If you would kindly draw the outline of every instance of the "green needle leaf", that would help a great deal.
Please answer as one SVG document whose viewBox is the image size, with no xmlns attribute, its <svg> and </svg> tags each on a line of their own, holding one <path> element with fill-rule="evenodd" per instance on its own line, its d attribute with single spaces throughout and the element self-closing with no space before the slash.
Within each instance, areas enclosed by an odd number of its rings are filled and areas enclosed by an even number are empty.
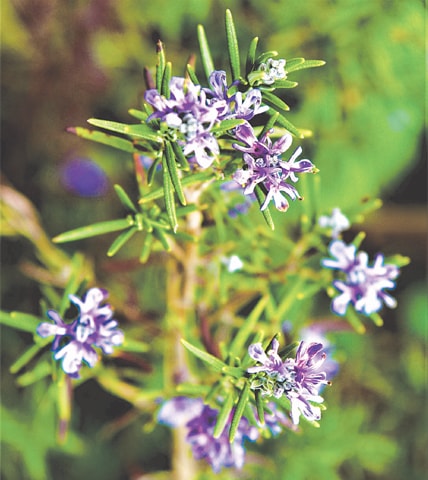
<svg viewBox="0 0 428 480">
<path fill-rule="evenodd" d="M 209 171 L 202 171 L 204 172 L 199 172 L 186 177 L 181 181 L 182 186 L 187 186 L 191 185 L 195 183 L 207 181 L 213 178 L 213 173 Z M 163 197 L 164 193 L 162 188 L 150 192 L 149 194 L 143 196 L 139 201 L 140 204 L 144 204 Z"/>
<path fill-rule="evenodd" d="M 200 85 L 200 81 L 198 79 L 194 69 L 191 64 L 187 64 L 186 69 L 190 79 L 195 85 Z"/>
<path fill-rule="evenodd" d="M 210 75 L 214 70 L 214 66 L 209 46 L 207 40 L 204 28 L 202 25 L 198 25 L 197 30 L 198 38 L 200 49 L 202 62 L 205 74 L 208 80 Z"/>
<path fill-rule="evenodd" d="M 236 335 L 230 345 L 229 351 L 232 358 L 236 356 L 239 357 L 244 346 L 247 342 L 248 338 L 252 335 L 256 328 L 257 323 L 266 307 L 269 297 L 266 295 L 261 298 L 248 316 Z"/>
<path fill-rule="evenodd" d="M 285 102 L 275 95 L 271 93 L 265 91 L 264 93 L 263 91 L 263 100 L 267 105 L 271 107 L 278 112 L 283 114 L 289 111 L 291 109 L 290 108 Z"/>
<path fill-rule="evenodd" d="M 364 325 L 359 317 L 352 308 L 348 308 L 345 317 L 350 324 L 355 330 L 356 332 L 360 334 L 364 334 L 366 330 L 365 326 Z"/>
<path fill-rule="evenodd" d="M 186 341 L 186 340 L 182 339 L 181 342 L 187 350 L 188 350 L 194 355 L 207 364 L 216 371 L 221 372 L 223 368 L 227 366 L 223 361 L 216 357 L 203 350 L 202 350 Z"/>
<path fill-rule="evenodd" d="M 108 130 L 138 138 L 158 143 L 163 143 L 163 139 L 153 130 L 149 126 L 145 124 L 135 124 L 131 125 L 107 120 L 95 119 L 92 118 L 87 120 L 89 124 Z"/>
<path fill-rule="evenodd" d="M 25 313 L 13 311 L 11 312 L 0 311 L 0 324 L 4 325 L 9 326 L 15 329 L 35 334 L 37 326 L 42 322 L 41 318 Z"/>
<path fill-rule="evenodd" d="M 227 119 L 222 121 L 219 125 L 214 127 L 211 129 L 211 133 L 218 135 L 221 135 L 230 130 L 246 122 L 242 119 Z"/>
<path fill-rule="evenodd" d="M 164 154 L 162 160 L 163 185 L 165 204 L 169 222 L 172 229 L 175 233 L 178 228 L 178 223 L 176 214 L 176 210 L 173 187 L 166 157 L 166 154 Z"/>
<path fill-rule="evenodd" d="M 161 92 L 162 81 L 164 76 L 165 62 L 166 64 L 165 57 L 165 53 L 164 51 L 162 42 L 159 40 L 157 43 L 157 50 L 158 62 L 156 68 L 156 87 L 159 93 Z"/>
<path fill-rule="evenodd" d="M 26 387 L 51 374 L 52 372 L 51 364 L 46 361 L 37 363 L 33 370 L 27 372 L 23 374 L 17 378 L 17 384 L 22 387 Z"/>
<path fill-rule="evenodd" d="M 269 206 L 268 206 L 263 210 L 261 210 L 261 214 L 262 213 L 265 220 L 269 227 L 274 231 L 275 227 L 270 211 Z M 262 206 L 265 200 L 265 194 L 258 185 L 255 188 L 254 192 L 258 201 L 260 206 Z"/>
<path fill-rule="evenodd" d="M 250 43 L 247 55 L 246 64 L 246 74 L 248 75 L 253 68 L 255 63 L 256 57 L 256 53 L 258 42 L 258 37 L 254 37 Z"/>
<path fill-rule="evenodd" d="M 290 61 L 286 63 L 286 70 L 288 73 L 304 69 L 318 67 L 322 66 L 326 64 L 326 62 L 321 60 L 314 60 L 294 59 L 297 60 L 303 60 L 303 62 L 292 64 L 290 67 L 291 59 Z"/>
<path fill-rule="evenodd" d="M 135 206 L 128 195 L 125 191 L 120 185 L 116 184 L 115 183 L 114 188 L 115 189 L 117 196 L 118 194 L 119 199 L 123 205 L 134 213 L 138 212 Z"/>
<path fill-rule="evenodd" d="M 176 161 L 173 149 L 170 142 L 166 142 L 165 157 L 167 166 L 171 179 L 173 185 L 176 193 L 179 200 L 182 205 L 186 205 L 186 201 L 180 180 Z"/>
<path fill-rule="evenodd" d="M 172 144 L 173 151 L 178 162 L 182 170 L 187 171 L 191 170 L 188 162 L 181 148 L 176 142 L 172 142 L 171 146 Z"/>
<path fill-rule="evenodd" d="M 233 80 L 236 80 L 240 78 L 240 60 L 238 43 L 235 28 L 231 12 L 228 8 L 226 11 L 225 25 L 226 23 L 226 34 L 229 54 L 229 58 L 230 64 Z"/>
<path fill-rule="evenodd" d="M 300 132 L 298 128 L 294 126 L 291 122 L 287 120 L 284 116 L 280 115 L 278 118 L 277 122 L 278 124 L 286 129 L 292 134 L 300 138 L 304 138 L 304 135 Z"/>
<path fill-rule="evenodd" d="M 151 250 L 153 242 L 153 236 L 151 233 L 147 233 L 144 239 L 143 245 L 139 259 L 140 263 L 146 263 L 149 257 Z"/>
<path fill-rule="evenodd" d="M 129 108 L 128 113 L 135 118 L 144 122 L 147 120 L 148 116 L 149 115 L 145 112 L 141 111 L 137 109 L 130 109 Z"/>
<path fill-rule="evenodd" d="M 136 227 L 131 227 L 130 229 L 126 231 L 121 233 L 113 242 L 109 248 L 107 252 L 107 256 L 110 257 L 114 256 L 130 239 L 138 230 Z"/>
<path fill-rule="evenodd" d="M 65 130 L 79 137 L 93 141 L 102 144 L 130 153 L 138 152 L 138 151 L 131 142 L 125 139 L 117 137 L 101 132 L 80 127 L 70 127 Z"/>
<path fill-rule="evenodd" d="M 165 68 L 163 77 L 162 81 L 161 92 L 166 98 L 170 98 L 170 86 L 169 88 L 171 78 L 172 70 L 172 66 L 171 62 L 167 62 Z"/>
<path fill-rule="evenodd" d="M 305 59 L 303 58 L 294 58 L 289 60 L 288 61 L 287 59 L 285 68 L 287 73 L 294 71 L 297 67 L 305 62 Z"/>
<path fill-rule="evenodd" d="M 276 88 L 295 88 L 298 84 L 298 82 L 297 82 L 284 79 L 282 80 L 276 80 L 272 86 Z"/>
<path fill-rule="evenodd" d="M 239 397 L 237 405 L 232 419 L 230 428 L 229 433 L 229 439 L 230 443 L 233 443 L 238 427 L 246 405 L 248 400 L 250 390 L 250 386 L 248 381 L 246 381 L 244 386 Z"/>
<path fill-rule="evenodd" d="M 260 390 L 255 390 L 255 399 L 257 412 L 261 425 L 264 425 L 265 422 L 264 417 L 264 407 L 262 397 Z"/>
<path fill-rule="evenodd" d="M 53 238 L 53 243 L 61 243 L 79 240 L 112 232 L 116 231 L 123 230 L 133 225 L 133 221 L 130 217 L 126 219 L 121 219 L 102 222 L 97 223 L 65 232 Z"/>
<path fill-rule="evenodd" d="M 33 359 L 39 352 L 43 348 L 47 345 L 52 342 L 52 338 L 46 338 L 48 339 L 43 339 L 42 343 L 33 345 L 22 354 L 10 367 L 10 373 L 15 374 L 19 371 Z"/>
<path fill-rule="evenodd" d="M 159 240 L 163 247 L 166 251 L 170 251 L 171 247 L 169 243 L 164 229 L 160 228 L 154 228 L 153 231 L 153 235 Z"/>
<path fill-rule="evenodd" d="M 263 129 L 260 135 L 260 138 L 267 134 L 274 126 L 280 114 L 278 113 L 280 112 L 275 112 L 269 119 Z"/>
<path fill-rule="evenodd" d="M 214 438 L 219 438 L 221 435 L 229 419 L 230 414 L 232 410 L 234 403 L 235 396 L 233 390 L 227 394 L 227 395 L 221 408 L 217 420 L 217 422 L 214 428 L 213 435 Z"/>
</svg>

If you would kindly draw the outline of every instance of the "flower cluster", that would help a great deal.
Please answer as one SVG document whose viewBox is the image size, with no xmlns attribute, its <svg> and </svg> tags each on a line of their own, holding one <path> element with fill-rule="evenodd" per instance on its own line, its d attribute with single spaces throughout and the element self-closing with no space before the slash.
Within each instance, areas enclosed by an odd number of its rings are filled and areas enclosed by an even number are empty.
<svg viewBox="0 0 428 480">
<path fill-rule="evenodd" d="M 287 199 L 283 196 L 282 192 L 286 194 L 293 200 L 301 198 L 296 188 L 288 181 L 298 182 L 296 174 L 307 173 L 315 173 L 317 170 L 310 160 L 304 159 L 296 161 L 302 151 L 301 146 L 297 148 L 288 161 L 284 160 L 280 157 L 291 146 L 292 136 L 288 133 L 273 143 L 266 133 L 259 141 L 256 136 L 252 127 L 246 123 L 236 128 L 235 133 L 236 138 L 245 145 L 233 144 L 234 149 L 244 152 L 243 158 L 245 163 L 245 167 L 236 171 L 233 176 L 234 180 L 244 188 L 244 195 L 252 194 L 257 185 L 263 186 L 267 193 L 265 201 L 260 209 L 264 210 L 272 199 L 277 209 L 285 212 L 289 206 Z"/>
<path fill-rule="evenodd" d="M 109 305 L 101 305 L 109 295 L 105 290 L 97 288 L 90 288 L 82 300 L 74 295 L 69 296 L 70 300 L 79 308 L 79 315 L 72 323 L 66 324 L 58 313 L 54 310 L 49 310 L 46 315 L 55 323 L 43 322 L 37 327 L 37 334 L 43 337 L 55 336 L 52 345 L 55 360 L 62 360 L 62 367 L 65 373 L 73 378 L 78 378 L 83 361 L 89 366 L 94 367 L 98 360 L 98 355 L 94 347 L 99 347 L 106 354 L 112 354 L 114 346 L 122 345 L 124 337 L 122 331 L 117 328 L 118 324 L 113 318 L 113 312 Z M 63 339 L 69 340 L 64 344 Z"/>
<path fill-rule="evenodd" d="M 290 415 L 294 425 L 298 425 L 301 414 L 310 421 L 320 420 L 321 416 L 321 408 L 312 404 L 319 404 L 323 403 L 323 398 L 319 395 L 319 391 L 322 386 L 329 383 L 326 379 L 326 373 L 320 369 L 326 357 L 322 350 L 324 346 L 320 343 L 306 343 L 302 341 L 297 350 L 295 358 L 288 358 L 282 359 L 278 353 L 279 341 L 274 337 L 267 352 L 263 348 L 261 343 L 256 343 L 249 346 L 248 350 L 250 357 L 257 361 L 260 365 L 249 367 L 246 371 L 251 374 L 251 389 L 260 391 L 263 396 L 272 396 L 279 398 L 284 395 L 288 398 L 291 404 L 291 410 Z"/>
<path fill-rule="evenodd" d="M 242 120 L 242 124 L 229 129 L 228 134 L 236 141 L 232 145 L 235 150 L 243 153 L 243 167 L 236 170 L 232 177 L 239 186 L 243 188 L 245 195 L 252 195 L 256 186 L 260 186 L 266 195 L 262 210 L 273 200 L 277 209 L 281 211 L 287 211 L 289 204 L 283 193 L 287 195 L 293 200 L 301 198 L 293 183 L 297 182 L 297 174 L 317 172 L 312 162 L 306 159 L 296 161 L 302 150 L 299 146 L 288 160 L 280 158 L 292 144 L 292 136 L 288 133 L 274 143 L 269 137 L 270 131 L 258 139 L 249 121 L 255 116 L 267 111 L 270 107 L 263 105 L 261 91 L 256 88 L 249 88 L 245 93 L 238 90 L 239 80 L 228 86 L 225 71 L 213 71 L 209 78 L 209 88 L 203 88 L 199 85 L 193 84 L 191 80 L 179 77 L 172 77 L 169 84 L 169 98 L 163 95 L 156 89 L 149 89 L 145 95 L 146 102 L 153 107 L 153 113 L 146 119 L 149 123 L 155 120 L 160 120 L 160 130 L 171 139 L 178 142 L 185 156 L 189 156 L 190 162 L 202 168 L 210 167 L 220 152 L 218 141 L 213 128 L 225 120 Z M 285 60 L 269 61 L 263 65 L 266 84 L 285 77 Z"/>
<path fill-rule="evenodd" d="M 341 315 L 345 314 L 348 306 L 351 302 L 357 312 L 367 315 L 373 314 L 381 309 L 383 303 L 393 309 L 396 305 L 396 300 L 383 290 L 395 288 L 395 280 L 400 272 L 398 266 L 391 264 L 384 264 L 384 258 L 383 254 L 377 254 L 372 265 L 368 264 L 368 254 L 363 251 L 358 251 L 354 244 L 347 245 L 342 240 L 334 240 L 329 247 L 330 254 L 333 258 L 322 259 L 322 266 L 343 272 L 345 278 L 341 280 L 334 280 L 333 285 L 341 293 L 333 299 L 331 307 L 334 313 Z"/>
<path fill-rule="evenodd" d="M 261 107 L 262 98 L 260 90 L 250 89 L 246 94 L 244 99 L 242 92 L 234 91 L 233 86 L 228 87 L 226 81 L 226 73 L 222 71 L 214 71 L 210 76 L 209 81 L 211 88 L 203 88 L 199 85 L 194 85 L 191 80 L 180 77 L 172 77 L 169 84 L 169 97 L 160 94 L 157 89 L 150 89 L 145 94 L 145 101 L 152 106 L 154 111 L 148 118 L 148 123 L 157 118 L 166 126 L 168 134 L 177 140 L 186 156 L 190 155 L 190 159 L 202 168 L 208 168 L 219 153 L 219 146 L 216 138 L 212 131 L 213 126 L 226 119 L 240 119 L 249 120 L 255 115 L 266 111 L 267 107 Z"/>
<path fill-rule="evenodd" d="M 190 445 L 195 459 L 205 459 L 211 466 L 216 474 L 224 467 L 242 468 L 245 458 L 244 440 L 255 441 L 258 437 L 259 433 L 257 428 L 249 424 L 248 420 L 244 416 L 240 420 L 236 434 L 232 444 L 229 440 L 228 432 L 224 430 L 218 438 L 214 437 L 214 430 L 218 417 L 218 411 L 203 403 L 202 399 L 193 399 L 185 397 L 176 397 L 164 403 L 159 412 L 158 421 L 171 427 L 186 426 L 187 430 L 186 440 Z"/>
</svg>

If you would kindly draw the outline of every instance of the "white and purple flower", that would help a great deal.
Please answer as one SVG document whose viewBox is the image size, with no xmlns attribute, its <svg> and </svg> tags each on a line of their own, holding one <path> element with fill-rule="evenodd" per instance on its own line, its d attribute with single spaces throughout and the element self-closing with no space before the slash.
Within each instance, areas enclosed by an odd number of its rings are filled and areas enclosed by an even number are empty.
<svg viewBox="0 0 428 480">
<path fill-rule="evenodd" d="M 259 433 L 257 428 L 250 425 L 245 417 L 241 418 L 234 440 L 230 443 L 227 429 L 217 438 L 214 437 L 214 430 L 218 416 L 218 411 L 204 404 L 201 399 L 192 399 L 185 397 L 176 397 L 164 403 L 158 414 L 158 421 L 172 427 L 184 426 L 188 429 L 186 439 L 189 444 L 196 459 L 205 459 L 211 466 L 216 474 L 224 467 L 242 468 L 245 460 L 245 451 L 244 444 L 245 440 L 255 441 L 258 437 Z"/>
<path fill-rule="evenodd" d="M 263 84 L 269 85 L 273 84 L 276 80 L 282 80 L 287 78 L 287 73 L 285 69 L 286 63 L 286 59 L 278 59 L 268 58 L 266 62 L 261 64 L 259 68 L 264 74 L 261 80 Z"/>
<path fill-rule="evenodd" d="M 385 264 L 383 254 L 377 254 L 372 265 L 368 264 L 368 254 L 363 251 L 358 251 L 354 245 L 346 245 L 342 240 L 334 240 L 329 247 L 329 252 L 333 258 L 322 259 L 322 266 L 343 272 L 344 280 L 333 280 L 333 286 L 341 293 L 333 299 L 331 307 L 334 313 L 338 315 L 344 315 L 349 304 L 353 305 L 356 311 L 368 316 L 380 310 L 384 302 L 389 308 L 394 308 L 397 304 L 396 300 L 383 290 L 395 288 L 395 280 L 400 272 L 399 267 L 392 264 Z"/>
<path fill-rule="evenodd" d="M 94 347 L 98 347 L 106 354 L 112 354 L 114 346 L 122 345 L 124 338 L 123 332 L 117 328 L 118 324 L 113 318 L 113 312 L 109 304 L 101 305 L 108 296 L 106 290 L 95 288 L 90 288 L 82 300 L 74 295 L 69 296 L 70 300 L 79 308 L 79 315 L 72 323 L 66 324 L 55 310 L 48 310 L 47 315 L 55 323 L 43 322 L 37 327 L 37 334 L 44 338 L 54 335 L 55 337 L 51 348 L 54 353 L 54 360 L 62 360 L 62 368 L 67 375 L 73 378 L 78 378 L 83 362 L 90 367 L 94 367 L 98 360 L 98 354 Z"/>
<path fill-rule="evenodd" d="M 172 77 L 169 86 L 170 94 L 169 99 L 162 95 L 155 89 L 148 90 L 145 94 L 145 100 L 153 107 L 154 111 L 147 120 L 158 119 L 165 124 L 170 131 L 177 136 L 177 140 L 183 150 L 184 155 L 189 155 L 200 167 L 205 168 L 209 167 L 219 153 L 219 147 L 216 139 L 211 132 L 213 125 L 220 121 L 219 114 L 219 105 L 215 102 L 208 102 L 205 91 L 198 85 L 194 85 L 190 80 L 180 77 Z"/>
<path fill-rule="evenodd" d="M 288 181 L 297 182 L 298 178 L 295 174 L 308 173 L 315 173 L 317 170 L 310 160 L 306 159 L 296 161 L 302 151 L 301 146 L 297 148 L 288 161 L 284 160 L 280 157 L 291 146 L 292 136 L 288 133 L 273 143 L 267 133 L 259 140 L 256 136 L 250 124 L 246 123 L 235 128 L 235 137 L 245 145 L 233 144 L 234 149 L 243 152 L 243 159 L 245 163 L 245 167 L 236 171 L 233 175 L 233 179 L 244 188 L 244 195 L 252 194 L 256 186 L 260 185 L 266 192 L 266 198 L 261 208 L 263 211 L 273 199 L 277 209 L 284 212 L 289 208 L 289 203 L 282 193 L 287 195 L 293 200 L 301 198 L 296 188 Z"/>
<path fill-rule="evenodd" d="M 248 121 L 256 115 L 260 114 L 268 110 L 268 106 L 262 106 L 262 95 L 259 89 L 250 88 L 245 94 L 236 90 L 235 85 L 227 86 L 226 71 L 213 71 L 209 78 L 209 83 L 211 87 L 203 89 L 209 99 L 210 104 L 217 109 L 220 120 L 229 119 L 242 119 Z"/>
<path fill-rule="evenodd" d="M 318 421 L 321 417 L 321 408 L 315 404 L 322 404 L 323 398 L 318 394 L 322 386 L 329 383 L 326 379 L 326 374 L 321 368 L 326 356 L 323 351 L 323 345 L 319 343 L 307 343 L 302 341 L 299 345 L 295 358 L 281 358 L 278 353 L 279 342 L 274 338 L 271 343 L 271 347 L 266 353 L 260 343 L 250 345 L 248 351 L 250 357 L 257 361 L 260 365 L 248 368 L 247 372 L 251 374 L 251 389 L 260 391 L 262 396 L 287 397 L 291 403 L 291 410 L 290 415 L 294 425 L 298 425 L 301 414 L 309 421 Z"/>
</svg>

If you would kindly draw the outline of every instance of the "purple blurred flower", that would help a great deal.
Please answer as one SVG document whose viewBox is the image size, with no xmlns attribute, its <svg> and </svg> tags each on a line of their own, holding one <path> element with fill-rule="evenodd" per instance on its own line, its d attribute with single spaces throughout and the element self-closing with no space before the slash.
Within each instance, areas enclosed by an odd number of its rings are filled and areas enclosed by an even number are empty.
<svg viewBox="0 0 428 480">
<path fill-rule="evenodd" d="M 72 193 L 82 197 L 98 197 L 104 195 L 108 188 L 108 181 L 105 172 L 94 162 L 88 159 L 80 158 L 74 158 L 65 162 L 65 163 L 60 170 L 60 180 L 64 187 Z"/>
<path fill-rule="evenodd" d="M 249 89 L 245 95 L 241 92 L 237 91 L 234 84 L 228 87 L 226 79 L 226 73 L 223 71 L 213 71 L 209 77 L 209 81 L 211 88 L 204 89 L 212 105 L 217 109 L 220 120 L 235 118 L 240 119 L 249 120 L 258 114 L 265 112 L 269 107 L 265 106 L 261 106 L 262 100 L 262 93 L 257 89 Z"/>
<path fill-rule="evenodd" d="M 165 402 L 160 411 L 158 418 L 160 422 L 173 427 L 185 425 L 187 429 L 186 441 L 190 444 L 195 459 L 205 459 L 211 466 L 216 474 L 224 467 L 242 468 L 245 458 L 244 444 L 246 438 L 253 442 L 258 436 L 258 429 L 251 426 L 245 417 L 241 418 L 234 441 L 230 443 L 227 431 L 225 429 L 217 439 L 213 435 L 218 416 L 218 411 L 204 404 L 201 399 L 190 399 L 183 397 L 178 397 Z"/>
<path fill-rule="evenodd" d="M 295 358 L 281 359 L 277 352 L 279 344 L 277 340 L 273 339 L 271 348 L 268 352 L 264 351 L 261 343 L 250 345 L 248 350 L 250 357 L 262 365 L 248 368 L 247 372 L 254 375 L 251 378 L 251 389 L 260 390 L 263 396 L 272 396 L 279 398 L 284 395 L 291 401 L 291 410 L 290 414 L 293 424 L 297 425 L 301 414 L 310 421 L 319 420 L 321 416 L 321 408 L 315 405 L 323 402 L 323 398 L 318 394 L 321 387 L 327 383 L 326 374 L 321 368 L 326 356 L 322 351 L 323 346 L 319 343 L 307 343 L 302 341 L 299 345 Z"/>
<path fill-rule="evenodd" d="M 285 135 L 273 143 L 266 133 L 259 141 L 250 125 L 246 123 L 237 127 L 234 134 L 236 138 L 245 145 L 233 144 L 234 149 L 244 152 L 243 156 L 245 167 L 236 171 L 233 175 L 233 179 L 244 188 L 244 195 L 252 194 L 257 184 L 263 186 L 267 193 L 265 201 L 260 210 L 265 209 L 272 199 L 277 209 L 284 212 L 288 209 L 289 204 L 283 193 L 287 194 L 292 199 L 301 198 L 296 188 L 287 181 L 298 182 L 296 174 L 307 173 L 315 173 L 317 170 L 309 160 L 305 159 L 295 162 L 303 150 L 299 146 L 288 161 L 282 160 L 281 155 L 291 146 L 292 138 L 290 134 Z"/>
<path fill-rule="evenodd" d="M 245 214 L 249 209 L 253 203 L 256 199 L 255 195 L 247 195 L 243 197 L 243 201 L 232 206 L 228 209 L 228 214 L 231 218 L 235 218 L 239 215 Z M 227 181 L 222 184 L 219 188 L 224 192 L 235 192 L 239 190 L 240 193 L 242 193 L 242 189 L 237 183 L 236 181 L 232 180 L 231 181 Z"/>
<path fill-rule="evenodd" d="M 219 147 L 216 139 L 210 131 L 215 123 L 219 121 L 218 109 L 215 104 L 211 105 L 207 100 L 205 91 L 201 89 L 199 85 L 194 85 L 190 80 L 179 77 L 172 77 L 169 85 L 170 95 L 168 99 L 163 96 L 155 89 L 148 90 L 145 94 L 145 100 L 154 108 L 154 112 L 149 116 L 148 121 L 158 119 L 165 124 L 176 137 L 183 150 L 184 155 L 191 155 L 195 162 L 203 168 L 209 167 L 219 153 Z"/>
<path fill-rule="evenodd" d="M 278 408 L 274 402 L 268 402 L 264 409 L 265 431 L 267 430 L 271 435 L 276 436 L 281 433 L 284 427 L 291 430 L 297 430 L 297 428 L 287 416 Z"/>
<path fill-rule="evenodd" d="M 79 308 L 79 315 L 71 324 L 66 324 L 55 310 L 48 310 L 47 315 L 55 323 L 42 322 L 37 329 L 37 334 L 44 338 L 55 335 L 52 345 L 55 360 L 62 360 L 62 367 L 65 373 L 73 378 L 79 378 L 79 373 L 84 361 L 88 366 L 94 367 L 98 360 L 98 356 L 94 347 L 99 347 L 106 354 L 112 354 L 114 346 L 122 345 L 124 339 L 123 332 L 117 328 L 118 322 L 112 318 L 113 314 L 110 305 L 102 305 L 108 294 L 104 289 L 92 288 L 86 294 L 83 300 L 73 295 L 69 296 L 70 300 Z M 64 346 L 63 340 L 68 341 Z"/>
<path fill-rule="evenodd" d="M 347 217 L 343 214 L 339 208 L 334 208 L 330 216 L 324 215 L 319 217 L 318 223 L 321 228 L 327 228 L 331 229 L 331 237 L 336 240 L 340 235 L 342 231 L 346 230 L 350 227 L 350 223 Z"/>
<path fill-rule="evenodd" d="M 341 293 L 332 300 L 332 311 L 339 315 L 344 315 L 349 304 L 352 304 L 357 312 L 367 315 L 374 313 L 381 309 L 383 303 L 392 308 L 396 307 L 397 301 L 383 290 L 390 289 L 395 288 L 395 280 L 400 272 L 398 266 L 391 264 L 384 264 L 384 258 L 383 254 L 377 254 L 372 265 L 368 266 L 368 254 L 362 250 L 358 252 L 354 245 L 346 245 L 342 240 L 333 240 L 328 248 L 333 258 L 322 259 L 322 266 L 341 271 L 344 276 L 344 280 L 333 280 L 333 285 Z"/>
</svg>

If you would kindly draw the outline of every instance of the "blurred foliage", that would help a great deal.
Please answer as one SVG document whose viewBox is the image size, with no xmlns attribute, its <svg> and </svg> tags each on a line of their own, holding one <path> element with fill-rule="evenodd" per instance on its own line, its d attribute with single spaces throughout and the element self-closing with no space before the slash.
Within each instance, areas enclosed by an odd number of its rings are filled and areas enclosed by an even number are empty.
<svg viewBox="0 0 428 480">
<path fill-rule="evenodd" d="M 266 232 L 257 210 L 241 221 L 255 223 L 257 236 L 242 239 L 233 221 L 219 222 L 224 212 L 212 211 L 217 238 L 222 239 L 226 228 L 240 248 L 232 251 L 244 259 L 254 247 L 261 248 L 258 264 L 280 263 L 285 231 L 292 234 L 302 213 L 313 219 L 339 205 L 345 213 L 352 214 L 355 205 L 380 196 L 398 203 L 408 201 L 395 191 L 423 203 L 419 157 L 423 130 L 424 68 L 424 7 L 420 0 L 312 0 L 307 2 L 275 0 L 157 0 L 102 0 L 63 2 L 56 0 L 2 0 L 2 171 L 7 181 L 34 202 L 49 236 L 93 222 L 108 220 L 124 213 L 111 184 L 107 195 L 92 199 L 76 197 L 61 184 L 60 168 L 72 157 L 90 158 L 100 165 L 112 181 L 136 192 L 129 155 L 85 142 L 65 133 L 65 128 L 95 117 L 129 122 L 128 108 L 139 108 L 145 87 L 143 73 L 147 65 L 154 72 L 156 40 L 161 39 L 180 76 L 190 54 L 198 54 L 196 23 L 204 23 L 217 68 L 227 68 L 222 32 L 224 8 L 232 8 L 240 44 L 246 46 L 254 35 L 259 35 L 262 50 L 276 49 L 284 59 L 296 56 L 325 59 L 327 66 L 294 75 L 300 88 L 286 91 L 285 101 L 291 106 L 290 119 L 299 127 L 311 129 L 315 136 L 304 139 L 304 150 L 321 171 L 314 182 L 300 182 L 305 198 L 284 216 L 275 215 L 276 233 Z M 248 461 L 252 474 L 223 471 L 219 479 L 249 478 L 270 479 L 274 473 L 278 479 L 423 480 L 426 470 L 427 427 L 425 350 L 428 329 L 423 242 L 406 232 L 406 215 L 395 220 L 402 228 L 385 244 L 385 253 L 392 253 L 398 237 L 404 253 L 420 263 L 403 274 L 403 289 L 398 309 L 387 317 L 385 328 L 361 337 L 345 332 L 330 335 L 341 369 L 326 397 L 328 407 L 320 429 L 304 428 L 304 435 L 288 433 L 258 448 L 250 446 Z M 8 371 L 18 355 L 34 342 L 29 333 L 2 328 L 2 477 L 6 479 L 90 478 L 97 480 L 138 479 L 143 473 L 168 470 L 168 430 L 154 423 L 150 415 L 113 395 L 123 385 L 106 380 L 102 387 L 90 380 L 76 388 L 71 431 L 63 444 L 58 445 L 54 394 L 43 379 L 24 389 Z M 78 248 L 89 253 L 88 278 L 93 274 L 112 292 L 110 299 L 137 339 L 156 338 L 164 310 L 161 293 L 166 281 L 161 257 L 156 257 L 143 269 L 133 259 L 139 247 L 132 242 L 114 259 L 105 258 L 111 238 L 79 241 Z M 42 229 L 32 212 L 30 232 L 8 232 L 2 243 L 2 307 L 41 314 L 38 290 L 29 278 L 46 281 L 39 267 L 51 261 L 57 265 L 56 284 L 65 284 L 57 258 L 66 265 L 76 244 L 47 252 L 31 233 Z M 156 387 L 163 372 L 152 372 L 144 353 L 137 367 L 146 372 L 145 387 Z M 412 170 L 416 179 L 409 190 L 401 189 Z M 234 287 L 224 283 L 218 301 Z M 317 312 L 302 310 L 298 314 L 317 319 Z M 383 230 L 382 216 L 375 229 Z M 219 254 L 229 253 L 227 244 Z"/>
</svg>

